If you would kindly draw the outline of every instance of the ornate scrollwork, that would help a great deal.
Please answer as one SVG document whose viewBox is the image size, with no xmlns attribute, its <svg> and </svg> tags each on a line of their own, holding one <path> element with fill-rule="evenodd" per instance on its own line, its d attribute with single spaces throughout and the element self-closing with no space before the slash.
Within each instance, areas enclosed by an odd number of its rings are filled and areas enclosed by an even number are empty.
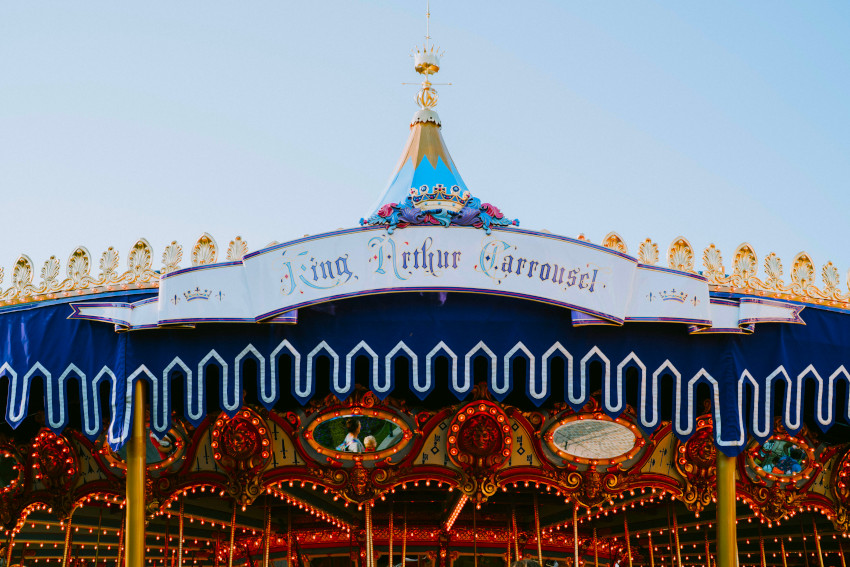
<svg viewBox="0 0 850 567">
<path fill-rule="evenodd" d="M 52 498 L 54 510 L 60 518 L 68 518 L 73 508 L 72 489 L 79 475 L 80 470 L 78 454 L 66 438 L 44 429 L 36 437 L 32 445 L 32 460 L 35 479 L 39 481 Z"/>
<path fill-rule="evenodd" d="M 172 241 L 165 249 L 163 252 L 162 259 L 163 266 L 160 271 L 161 276 L 177 270 L 182 259 L 182 246 L 175 241 Z"/>
<path fill-rule="evenodd" d="M 68 262 L 66 270 L 67 279 L 62 283 L 62 288 L 66 290 L 73 290 L 85 287 L 91 284 L 92 280 L 90 273 L 91 267 L 91 257 L 89 252 L 85 247 L 81 246 L 75 249 L 68 258 Z"/>
<path fill-rule="evenodd" d="M 394 481 L 400 473 L 399 469 L 393 468 L 365 468 L 359 458 L 351 468 L 319 467 L 311 467 L 309 471 L 310 475 L 326 486 L 332 487 L 348 501 L 356 503 L 361 503 L 375 498 L 390 489 Z"/>
<path fill-rule="evenodd" d="M 603 240 L 602 245 L 607 248 L 615 250 L 619 252 L 627 254 L 628 252 L 628 248 L 626 244 L 620 236 L 615 232 L 610 232 Z"/>
<path fill-rule="evenodd" d="M 117 282 L 118 278 L 117 272 L 119 263 L 119 254 L 113 247 L 109 247 L 101 256 L 99 263 L 100 273 L 96 281 L 97 285 L 104 285 Z"/>
<path fill-rule="evenodd" d="M 234 240 L 231 241 L 228 247 L 226 255 L 227 261 L 241 261 L 248 252 L 248 248 L 247 243 L 243 240 L 241 236 L 237 236 Z"/>
<path fill-rule="evenodd" d="M 152 263 L 153 255 L 151 245 L 143 238 L 137 241 L 131 249 L 128 258 L 128 270 L 122 277 L 122 281 L 129 283 L 142 283 L 147 282 L 156 277 L 155 273 L 152 269 Z"/>
<path fill-rule="evenodd" d="M 659 250 L 657 245 L 650 239 L 648 238 L 639 245 L 638 259 L 640 263 L 648 265 L 655 265 L 659 260 Z"/>
<path fill-rule="evenodd" d="M 720 285 L 728 282 L 730 278 L 726 275 L 721 252 L 713 243 L 703 251 L 703 264 L 705 268 L 703 273 L 711 284 Z"/>
<path fill-rule="evenodd" d="M 784 285 L 782 280 L 783 272 L 783 266 L 780 258 L 775 253 L 771 253 L 765 258 L 764 265 L 767 280 L 763 283 L 768 289 L 780 291 L 784 289 Z"/>
<path fill-rule="evenodd" d="M 251 409 L 243 408 L 232 419 L 222 414 L 216 421 L 212 430 L 212 442 L 213 456 L 228 476 L 227 493 L 243 506 L 250 505 L 262 492 L 261 473 L 271 459 L 271 439 L 268 427 L 263 419 Z"/>
<path fill-rule="evenodd" d="M 61 288 L 61 283 L 58 279 L 60 272 L 60 265 L 58 260 L 55 256 L 50 256 L 41 269 L 41 274 L 42 282 L 37 291 L 39 293 L 54 292 Z"/>
<path fill-rule="evenodd" d="M 764 518 L 770 521 L 778 521 L 787 518 L 796 511 L 801 501 L 805 499 L 805 493 L 801 493 L 793 483 L 788 484 L 774 483 L 769 486 L 755 486 L 750 492 L 751 503 L 756 507 Z"/>
<path fill-rule="evenodd" d="M 757 256 L 749 244 L 744 243 L 739 246 L 735 253 L 733 264 L 733 273 L 731 277 L 731 282 L 734 287 L 752 287 L 758 270 Z"/>
<path fill-rule="evenodd" d="M 710 419 L 698 419 L 696 433 L 687 441 L 678 443 L 675 461 L 675 466 L 684 479 L 685 485 L 682 495 L 682 500 L 688 509 L 695 512 L 700 512 L 711 503 L 716 494 L 716 461 L 717 449 L 714 443 L 712 425 Z"/>
<path fill-rule="evenodd" d="M 671 245 L 668 251 L 668 266 L 672 269 L 689 272 L 694 272 L 694 254 L 693 249 L 689 242 L 684 237 L 678 237 Z"/>
<path fill-rule="evenodd" d="M 833 264 L 832 262 L 827 262 L 822 268 L 822 277 L 824 284 L 823 294 L 830 299 L 840 299 L 841 293 L 839 288 L 840 284 L 840 276 L 837 268 Z"/>
<path fill-rule="evenodd" d="M 833 470 L 833 476 L 831 480 L 832 489 L 837 505 L 836 513 L 833 521 L 837 529 L 845 532 L 850 531 L 850 449 L 840 459 Z"/>
<path fill-rule="evenodd" d="M 792 264 L 790 275 L 791 281 L 790 290 L 797 295 L 806 295 L 814 292 L 820 295 L 819 290 L 815 291 L 816 289 L 813 284 L 815 271 L 814 264 L 805 252 L 801 252 L 795 258 Z"/>
<path fill-rule="evenodd" d="M 561 484 L 571 493 L 573 499 L 583 506 L 590 508 L 601 505 L 606 501 L 613 499 L 614 495 L 620 490 L 623 483 L 622 473 L 616 472 L 599 472 L 595 466 L 591 466 L 583 471 L 563 472 Z"/>
<path fill-rule="evenodd" d="M 456 415 L 450 424 L 447 445 L 449 457 L 464 473 L 461 489 L 477 502 L 485 501 L 494 494 L 497 488 L 494 478 L 496 470 L 503 465 L 510 455 L 512 438 L 508 417 L 496 403 L 480 400 L 466 405 Z"/>
<path fill-rule="evenodd" d="M 193 266 L 205 265 L 215 263 L 217 259 L 217 245 L 214 239 L 211 235 L 204 233 L 193 246 L 191 256 L 191 261 Z"/>
</svg>

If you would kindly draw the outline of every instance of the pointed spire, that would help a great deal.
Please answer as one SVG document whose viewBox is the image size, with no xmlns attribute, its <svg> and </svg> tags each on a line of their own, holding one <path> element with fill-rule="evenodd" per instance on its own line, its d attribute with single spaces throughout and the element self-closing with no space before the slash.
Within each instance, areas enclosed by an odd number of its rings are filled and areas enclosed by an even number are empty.
<svg viewBox="0 0 850 567">
<path fill-rule="evenodd" d="M 385 190 L 371 209 L 370 214 L 375 213 L 381 206 L 391 203 L 401 203 L 416 190 L 431 188 L 437 185 L 447 188 L 457 188 L 458 194 L 469 193 L 450 155 L 440 131 L 442 122 L 434 109 L 438 101 L 438 94 L 429 78 L 440 71 L 440 49 L 430 44 L 429 24 L 426 28 L 425 44 L 420 48 L 416 48 L 413 53 L 415 71 L 424 77 L 415 99 L 420 109 L 414 115 L 410 124 L 410 135 L 400 158 Z M 426 9 L 426 16 L 430 21 L 430 11 Z M 458 209 L 463 205 L 458 201 Z"/>
<path fill-rule="evenodd" d="M 414 50 L 414 70 L 424 77 L 415 99 L 419 107 L 411 120 L 409 138 L 386 188 L 370 211 L 370 217 L 360 220 L 363 225 L 389 225 L 389 231 L 411 224 L 424 224 L 457 225 L 483 227 L 489 235 L 491 225 L 507 226 L 518 222 L 507 218 L 495 207 L 472 197 L 449 154 L 441 133 L 441 121 L 434 108 L 438 101 L 438 95 L 429 79 L 440 70 L 441 51 L 430 44 L 430 13 L 429 6 L 426 10 L 426 34 L 423 46 Z"/>
</svg>

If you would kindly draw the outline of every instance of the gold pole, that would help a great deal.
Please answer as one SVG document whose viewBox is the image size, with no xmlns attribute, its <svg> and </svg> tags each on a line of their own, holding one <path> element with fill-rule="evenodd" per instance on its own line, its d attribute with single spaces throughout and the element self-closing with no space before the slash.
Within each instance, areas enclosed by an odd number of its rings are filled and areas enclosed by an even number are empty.
<svg viewBox="0 0 850 567">
<path fill-rule="evenodd" d="M 534 495 L 534 515 L 536 535 L 537 542 L 538 560 L 539 565 L 543 567 L 542 541 L 541 532 L 539 512 L 538 496 L 536 492 Z"/>
<path fill-rule="evenodd" d="M 761 567 L 766 567 L 766 560 L 765 553 L 763 536 L 761 523 L 759 523 L 758 528 L 759 539 L 760 557 L 760 563 Z"/>
<path fill-rule="evenodd" d="M 234 499 L 231 521 L 230 526 L 230 542 L 228 556 L 228 567 L 233 567 L 234 545 L 235 534 L 236 524 L 236 514 L 237 504 Z"/>
<path fill-rule="evenodd" d="M 184 530 L 184 508 L 185 494 L 180 497 L 180 501 L 178 521 L 178 544 L 177 563 L 177 567 L 182 567 Z"/>
<path fill-rule="evenodd" d="M 598 547 L 599 543 L 597 537 L 597 532 L 595 526 L 593 529 L 594 557 L 594 566 L 599 567 L 598 554 Z"/>
<path fill-rule="evenodd" d="M 393 515 L 393 505 L 391 500 L 390 506 L 389 519 L 389 533 L 388 552 L 389 558 L 388 563 L 388 567 L 393 567 L 393 538 L 394 534 Z"/>
<path fill-rule="evenodd" d="M 126 540 L 125 536 L 126 528 L 126 509 L 125 509 L 120 529 L 118 535 L 118 550 L 116 564 L 115 562 L 116 567 L 120 567 L 122 565 L 122 561 L 124 550 L 124 544 Z"/>
<path fill-rule="evenodd" d="M 716 460 L 717 468 L 717 511 L 716 534 L 716 567 L 736 567 L 737 563 L 736 517 L 735 482 L 735 458 L 724 455 L 721 451 L 717 450 Z"/>
<path fill-rule="evenodd" d="M 512 509 L 512 527 L 514 542 L 514 549 L 516 560 L 518 561 L 520 560 L 520 556 L 518 540 L 518 532 L 516 514 L 516 510 L 515 505 Z"/>
<path fill-rule="evenodd" d="M 287 507 L 287 567 L 293 567 L 292 562 L 292 526 L 291 509 L 291 505 Z"/>
<path fill-rule="evenodd" d="M 511 547 L 513 533 L 512 526 L 512 521 L 510 516 L 508 519 L 508 526 L 507 549 L 507 561 L 506 565 L 509 566 L 513 563 L 511 561 L 512 553 Z"/>
<path fill-rule="evenodd" d="M 62 562 L 62 567 L 67 567 L 70 556 L 71 550 L 72 518 L 74 510 L 72 509 L 69 515 L 65 528 L 64 550 Z M 21 563 L 23 564 L 23 560 Z"/>
<path fill-rule="evenodd" d="M 126 567 L 145 567 L 145 493 L 146 454 L 145 407 L 145 390 L 143 380 L 137 380 L 133 386 L 132 422 L 131 435 L 128 441 L 126 483 L 126 507 L 127 527 L 125 535 L 126 547 Z"/>
<path fill-rule="evenodd" d="M 402 567 L 406 567 L 407 538 L 407 506 L 405 503 L 404 512 L 403 524 L 402 543 L 402 558 L 401 563 Z"/>
<path fill-rule="evenodd" d="M 784 543 L 784 538 L 780 536 L 780 543 L 782 562 L 783 567 L 788 567 Z"/>
<path fill-rule="evenodd" d="M 268 499 L 266 501 L 266 511 L 264 541 L 264 558 L 263 567 L 270 567 L 269 559 L 270 549 L 271 514 L 270 503 Z"/>
<path fill-rule="evenodd" d="M 654 556 L 654 552 L 651 534 L 651 530 L 648 534 L 649 553 L 650 561 L 650 567 L 655 567 Z"/>
<path fill-rule="evenodd" d="M 99 516 L 97 536 L 96 540 L 95 549 L 94 567 L 97 567 L 98 561 L 99 559 L 100 541 L 102 529 L 102 521 L 103 509 L 104 508 L 100 507 L 99 512 Z"/>
<path fill-rule="evenodd" d="M 819 565 L 820 567 L 824 567 L 823 555 L 820 542 L 820 538 L 818 532 L 814 516 L 812 516 L 812 520 L 817 553 L 818 553 Z"/>
<path fill-rule="evenodd" d="M 163 558 L 162 563 L 163 567 L 167 567 L 169 549 L 170 531 L 170 525 L 171 515 L 167 513 L 166 518 L 166 522 L 164 542 L 163 553 Z"/>
<path fill-rule="evenodd" d="M 677 563 L 679 567 L 683 567 L 681 556 L 681 549 L 678 531 L 678 526 L 676 513 L 675 508 L 675 501 L 671 498 L 668 505 L 668 508 L 672 517 L 673 525 L 673 532 L 675 544 Z"/>
<path fill-rule="evenodd" d="M 631 550 L 629 533 L 628 528 L 627 515 L 624 510 L 624 534 L 626 545 L 626 550 L 628 558 L 628 563 L 629 567 L 633 567 Z"/>
<path fill-rule="evenodd" d="M 368 502 L 364 504 L 365 508 L 364 512 L 365 516 L 366 540 L 366 567 L 374 567 L 374 563 L 372 541 L 372 525 L 371 508 Z"/>
<path fill-rule="evenodd" d="M 574 567 L 579 567 L 579 554 L 578 531 L 578 504 L 574 502 L 573 519 L 573 525 L 574 547 Z"/>
<path fill-rule="evenodd" d="M 704 530 L 705 542 L 705 550 L 706 560 L 705 567 L 711 567 L 710 549 L 708 533 L 708 528 L 706 525 Z"/>
<path fill-rule="evenodd" d="M 14 544 L 14 530 L 10 530 L 10 533 L 6 552 L 6 566 L 11 567 L 12 555 Z"/>
<path fill-rule="evenodd" d="M 478 567 L 477 539 L 477 515 L 476 513 L 477 505 L 472 507 L 473 521 L 473 567 Z M 405 567 L 403 563 L 401 567 Z"/>
<path fill-rule="evenodd" d="M 841 537 L 838 537 L 838 542 L 839 556 L 841 560 L 841 567 L 846 567 L 846 563 L 842 545 L 841 541 Z M 842 536 L 843 538 L 843 533 Z"/>
</svg>

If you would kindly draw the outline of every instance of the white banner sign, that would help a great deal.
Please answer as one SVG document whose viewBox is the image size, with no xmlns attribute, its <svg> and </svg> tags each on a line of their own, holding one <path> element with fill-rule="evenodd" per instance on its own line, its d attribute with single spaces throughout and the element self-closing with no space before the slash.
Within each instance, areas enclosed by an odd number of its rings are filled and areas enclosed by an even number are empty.
<svg viewBox="0 0 850 567">
<path fill-rule="evenodd" d="M 490 236 L 475 228 L 407 227 L 389 235 L 383 227 L 353 229 L 318 235 L 277 245 L 246 255 L 242 261 L 186 268 L 161 277 L 158 299 L 131 304 L 103 303 L 75 303 L 72 317 L 113 322 L 123 329 L 139 329 L 165 325 L 224 322 L 292 321 L 282 315 L 304 306 L 350 297 L 399 291 L 467 291 L 530 299 L 570 308 L 592 319 L 619 325 L 626 321 L 673 321 L 711 327 L 712 317 L 707 284 L 703 276 L 643 265 L 628 255 L 586 242 L 549 234 L 511 228 L 494 230 Z"/>
</svg>

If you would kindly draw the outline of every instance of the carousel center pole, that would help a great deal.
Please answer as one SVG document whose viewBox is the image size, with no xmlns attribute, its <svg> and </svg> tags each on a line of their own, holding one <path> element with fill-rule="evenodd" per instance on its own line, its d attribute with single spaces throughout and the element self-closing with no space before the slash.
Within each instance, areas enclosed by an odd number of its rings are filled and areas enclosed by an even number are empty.
<svg viewBox="0 0 850 567">
<path fill-rule="evenodd" d="M 737 563 L 736 507 L 735 492 L 735 458 L 726 456 L 718 449 L 716 458 L 717 470 L 717 490 L 716 563 L 717 567 L 736 567 Z"/>
<path fill-rule="evenodd" d="M 145 561 L 145 483 L 146 461 L 145 400 L 145 389 L 143 380 L 137 380 L 133 387 L 132 422 L 131 435 L 128 442 L 126 488 L 126 516 L 127 520 L 125 533 L 126 549 L 126 567 L 144 567 Z"/>
</svg>

